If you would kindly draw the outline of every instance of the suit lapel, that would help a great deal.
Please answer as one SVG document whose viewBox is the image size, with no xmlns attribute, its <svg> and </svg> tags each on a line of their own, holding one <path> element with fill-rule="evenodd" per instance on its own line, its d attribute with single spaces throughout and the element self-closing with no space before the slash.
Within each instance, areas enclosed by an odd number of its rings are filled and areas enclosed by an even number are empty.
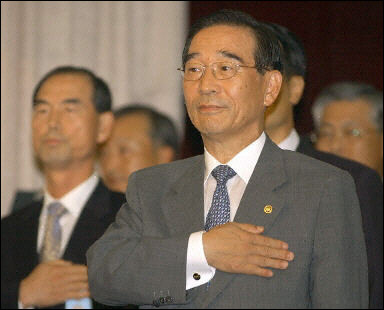
<svg viewBox="0 0 384 310">
<path fill-rule="evenodd" d="M 287 178 L 282 157 L 282 151 L 267 138 L 266 142 L 257 164 L 240 203 L 238 211 L 234 220 L 240 223 L 248 223 L 265 227 L 265 233 L 273 223 L 276 218 L 285 204 L 284 197 L 282 197 L 275 192 L 282 184 L 286 182 Z"/>
<path fill-rule="evenodd" d="M 26 218 L 22 221 L 23 225 L 22 229 L 18 229 L 18 235 L 14 237 L 16 237 L 16 243 L 24 246 L 14 247 L 18 252 L 17 257 L 22 259 L 23 263 L 23 269 L 28 273 L 35 268 L 39 261 L 37 250 L 37 242 L 38 234 L 39 218 L 43 204 L 43 200 L 41 200 L 26 207 L 28 211 L 31 210 L 31 212 L 27 212 Z M 30 253 L 31 257 L 25 259 L 25 253 Z"/>
<path fill-rule="evenodd" d="M 168 228 L 172 235 L 190 233 L 203 230 L 204 228 L 204 200 L 203 196 L 204 190 L 203 184 L 204 180 L 204 157 L 200 155 L 177 181 L 166 196 L 162 204 L 162 209 L 168 224 Z"/>
<path fill-rule="evenodd" d="M 105 229 L 105 224 L 108 220 L 107 217 L 111 210 L 110 202 L 107 188 L 106 188 L 100 180 L 97 186 L 87 202 L 74 228 L 64 254 L 63 257 L 65 260 L 69 260 L 76 263 L 85 264 L 86 262 L 85 252 L 101 235 Z"/>
<path fill-rule="evenodd" d="M 265 227 L 264 233 L 266 234 L 285 204 L 284 198 L 275 191 L 287 181 L 284 164 L 282 156 L 282 151 L 267 137 L 264 147 L 254 171 L 241 200 L 239 207 L 234 220 L 235 222 L 244 223 L 248 223 Z M 208 307 L 210 302 L 220 293 L 221 293 L 230 282 L 238 274 L 227 273 L 216 270 L 215 276 L 212 280 L 208 291 L 204 299 L 201 300 L 203 309 Z M 272 206 L 272 208 L 266 207 L 267 206 Z"/>
</svg>

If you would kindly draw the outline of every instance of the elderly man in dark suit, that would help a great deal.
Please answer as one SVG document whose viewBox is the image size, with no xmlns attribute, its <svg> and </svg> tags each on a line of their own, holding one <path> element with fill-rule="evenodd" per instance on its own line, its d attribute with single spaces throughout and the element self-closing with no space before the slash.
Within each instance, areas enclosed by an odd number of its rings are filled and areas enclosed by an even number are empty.
<svg viewBox="0 0 384 310">
<path fill-rule="evenodd" d="M 98 239 L 113 220 L 124 199 L 124 195 L 109 191 L 94 172 L 97 145 L 104 142 L 109 136 L 113 125 L 113 115 L 111 111 L 111 97 L 109 89 L 104 81 L 85 68 L 71 67 L 59 67 L 46 74 L 36 87 L 33 97 L 33 106 L 32 127 L 34 151 L 45 178 L 45 186 L 43 198 L 33 202 L 2 220 L 1 225 L 1 308 L 10 308 L 47 307 L 64 308 L 64 301 L 76 305 L 90 306 L 88 280 L 85 253 L 89 246 Z"/>
<path fill-rule="evenodd" d="M 284 82 L 278 98 L 272 106 L 267 109 L 266 116 L 266 131 L 270 138 L 281 148 L 299 152 L 334 165 L 349 172 L 354 179 L 359 200 L 362 218 L 363 228 L 367 249 L 369 276 L 370 309 L 379 309 L 383 308 L 383 228 L 383 189 L 380 177 L 375 171 L 359 163 L 328 153 L 317 151 L 312 144 L 308 136 L 300 137 L 295 130 L 293 112 L 294 107 L 301 99 L 305 84 L 306 68 L 306 60 L 305 51 L 301 42 L 293 33 L 283 26 L 272 24 L 268 24 L 278 37 L 284 49 Z"/>
<path fill-rule="evenodd" d="M 359 207 L 352 177 L 347 172 L 299 153 L 282 150 L 275 145 L 264 132 L 264 110 L 276 100 L 282 81 L 279 41 L 269 29 L 242 12 L 224 10 L 199 20 L 191 29 L 183 52 L 184 92 L 189 117 L 202 135 L 205 148 L 204 155 L 145 169 L 131 175 L 126 194 L 127 202 L 120 210 L 115 221 L 101 238 L 87 252 L 90 289 L 96 300 L 111 305 L 120 305 L 128 302 L 148 307 L 201 308 L 363 308 L 368 306 L 368 286 L 366 252 Z"/>
</svg>

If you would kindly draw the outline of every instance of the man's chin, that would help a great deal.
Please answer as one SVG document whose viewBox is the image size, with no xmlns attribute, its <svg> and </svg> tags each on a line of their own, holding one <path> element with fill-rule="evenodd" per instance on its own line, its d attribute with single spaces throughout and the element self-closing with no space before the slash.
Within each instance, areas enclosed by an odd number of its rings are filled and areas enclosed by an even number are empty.
<svg viewBox="0 0 384 310">
<path fill-rule="evenodd" d="M 44 154 L 40 156 L 39 156 L 38 160 L 42 165 L 45 168 L 51 168 L 62 169 L 68 167 L 71 161 L 69 157 L 67 156 L 60 156 L 57 154 Z"/>
</svg>

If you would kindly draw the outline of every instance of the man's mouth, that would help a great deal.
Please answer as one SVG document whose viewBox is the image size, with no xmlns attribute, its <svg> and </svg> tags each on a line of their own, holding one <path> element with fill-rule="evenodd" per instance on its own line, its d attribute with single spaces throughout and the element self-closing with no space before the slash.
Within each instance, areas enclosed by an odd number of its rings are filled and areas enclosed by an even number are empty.
<svg viewBox="0 0 384 310">
<path fill-rule="evenodd" d="M 198 110 L 203 113 L 215 113 L 220 111 L 224 109 L 225 108 L 219 105 L 209 104 L 201 104 L 203 105 L 199 105 Z"/>
</svg>

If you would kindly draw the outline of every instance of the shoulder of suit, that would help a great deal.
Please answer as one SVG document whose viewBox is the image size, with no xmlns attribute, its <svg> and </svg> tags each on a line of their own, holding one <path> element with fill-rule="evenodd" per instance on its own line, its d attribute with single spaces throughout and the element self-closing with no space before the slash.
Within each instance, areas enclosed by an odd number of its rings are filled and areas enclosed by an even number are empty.
<svg viewBox="0 0 384 310">
<path fill-rule="evenodd" d="M 126 201 L 124 193 L 112 191 L 105 185 L 102 179 L 100 179 L 98 184 L 93 193 L 89 199 L 87 203 L 93 199 L 95 199 L 95 197 L 98 202 L 105 200 L 105 210 L 108 210 L 113 212 L 117 212 L 120 208 L 122 204 Z"/>
<path fill-rule="evenodd" d="M 333 165 L 329 163 L 305 154 L 294 151 L 282 150 L 284 158 L 289 167 L 300 169 L 301 171 L 306 170 L 311 171 L 309 172 L 315 176 L 317 174 L 321 175 L 328 174 L 345 174 L 345 170 Z"/>
<path fill-rule="evenodd" d="M 146 168 L 140 170 L 135 172 L 134 174 L 139 175 L 148 176 L 146 175 L 168 174 L 170 173 L 175 174 L 179 174 L 193 166 L 198 164 L 199 162 L 204 163 L 204 159 L 203 155 L 198 155 L 196 156 L 195 156 L 184 159 L 173 161 L 169 163 L 162 164 Z"/>
<path fill-rule="evenodd" d="M 1 226 L 9 224 L 13 225 L 13 223 L 20 223 L 28 221 L 35 219 L 38 220 L 43 204 L 43 202 L 41 198 L 39 201 L 35 201 L 31 202 L 23 208 L 13 212 L 5 217 L 1 220 Z"/>
</svg>

